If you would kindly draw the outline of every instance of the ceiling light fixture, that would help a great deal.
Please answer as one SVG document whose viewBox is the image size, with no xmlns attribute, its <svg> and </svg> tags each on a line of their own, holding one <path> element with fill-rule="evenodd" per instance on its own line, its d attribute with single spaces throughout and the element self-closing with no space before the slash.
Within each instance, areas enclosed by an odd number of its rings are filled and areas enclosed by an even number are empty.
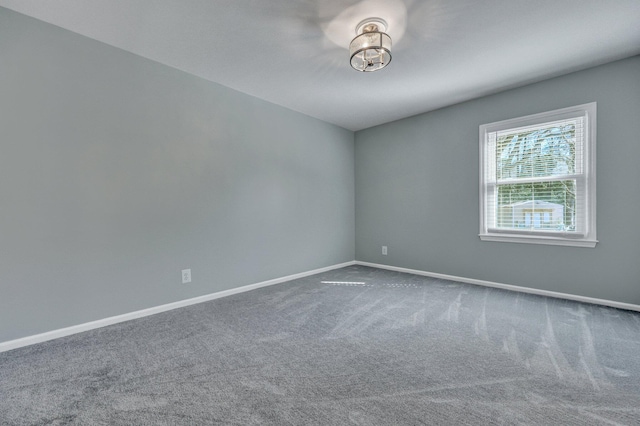
<svg viewBox="0 0 640 426">
<path fill-rule="evenodd" d="M 392 44 L 390 36 L 384 32 L 387 30 L 387 24 L 383 19 L 377 18 L 369 18 L 360 22 L 356 28 L 356 36 L 351 42 L 349 47 L 350 53 L 350 61 L 351 65 L 355 70 L 363 72 L 372 72 L 383 68 L 388 65 L 391 60 L 390 49 Z"/>
</svg>

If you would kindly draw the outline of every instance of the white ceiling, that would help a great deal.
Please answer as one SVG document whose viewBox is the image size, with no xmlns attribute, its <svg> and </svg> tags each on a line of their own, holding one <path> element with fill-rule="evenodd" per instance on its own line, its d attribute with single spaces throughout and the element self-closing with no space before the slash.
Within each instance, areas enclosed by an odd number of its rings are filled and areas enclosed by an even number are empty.
<svg viewBox="0 0 640 426">
<path fill-rule="evenodd" d="M 640 53 L 640 0 L 232 0 L 0 0 L 0 5 L 265 100 L 352 130 L 358 130 L 532 82 Z M 350 69 L 347 49 L 358 22 L 367 17 L 381 17 L 389 23 L 388 33 L 393 40 L 393 60 L 387 68 L 374 73 L 360 73 Z"/>
</svg>

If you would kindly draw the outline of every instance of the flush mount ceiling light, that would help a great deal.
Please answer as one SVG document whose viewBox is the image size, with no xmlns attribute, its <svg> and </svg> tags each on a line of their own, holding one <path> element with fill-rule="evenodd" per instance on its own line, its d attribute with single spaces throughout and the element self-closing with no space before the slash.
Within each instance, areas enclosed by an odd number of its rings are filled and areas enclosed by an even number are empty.
<svg viewBox="0 0 640 426">
<path fill-rule="evenodd" d="M 391 55 L 390 50 L 392 42 L 390 37 L 385 32 L 387 29 L 387 24 L 383 19 L 377 18 L 369 18 L 360 22 L 356 28 L 356 36 L 351 42 L 349 47 L 350 53 L 350 61 L 351 65 L 355 70 L 363 72 L 372 72 L 383 68 L 388 65 L 391 60 Z"/>
</svg>

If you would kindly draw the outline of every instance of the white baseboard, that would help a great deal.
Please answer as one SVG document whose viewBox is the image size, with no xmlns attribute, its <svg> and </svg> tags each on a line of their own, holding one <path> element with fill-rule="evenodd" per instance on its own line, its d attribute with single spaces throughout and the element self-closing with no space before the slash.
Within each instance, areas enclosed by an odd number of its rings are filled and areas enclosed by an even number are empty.
<svg viewBox="0 0 640 426">
<path fill-rule="evenodd" d="M 577 301 L 587 303 L 601 305 L 640 312 L 640 305 L 626 303 L 582 296 L 552 291 L 530 288 L 481 280 L 430 272 L 374 263 L 360 261 L 356 261 L 355 264 L 365 266 L 430 277 L 466 283 L 518 292 L 527 293 L 538 295 Z"/>
<path fill-rule="evenodd" d="M 14 349 L 47 341 L 123 322 L 152 315 L 163 312 L 228 296 L 268 286 L 277 284 L 344 267 L 354 265 L 356 261 L 351 261 L 300 273 L 269 280 L 244 286 L 205 295 L 132 312 L 51 331 L 4 342 L 0 342 L 0 353 Z"/>
</svg>

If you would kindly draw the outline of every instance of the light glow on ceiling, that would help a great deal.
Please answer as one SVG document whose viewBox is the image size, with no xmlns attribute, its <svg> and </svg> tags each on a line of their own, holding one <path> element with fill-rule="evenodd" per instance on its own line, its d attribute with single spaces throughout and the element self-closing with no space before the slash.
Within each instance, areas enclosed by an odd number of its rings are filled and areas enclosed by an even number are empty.
<svg viewBox="0 0 640 426">
<path fill-rule="evenodd" d="M 389 34 L 395 43 L 402 39 L 407 26 L 407 8 L 405 4 L 402 0 L 364 0 L 344 10 L 329 22 L 321 26 L 323 32 L 328 40 L 341 48 L 348 47 L 350 42 L 354 36 L 354 28 L 362 21 L 372 16 L 382 16 L 387 23 L 390 30 Z"/>
</svg>

